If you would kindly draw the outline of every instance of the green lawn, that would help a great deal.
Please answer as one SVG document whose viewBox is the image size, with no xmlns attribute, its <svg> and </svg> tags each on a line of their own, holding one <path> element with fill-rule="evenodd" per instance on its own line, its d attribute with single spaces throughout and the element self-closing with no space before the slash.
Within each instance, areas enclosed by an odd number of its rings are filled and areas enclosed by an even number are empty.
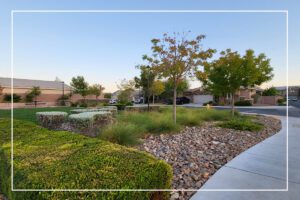
<svg viewBox="0 0 300 200">
<path fill-rule="evenodd" d="M 76 108 L 68 107 L 49 107 L 47 108 L 20 108 L 14 109 L 14 119 L 22 120 L 27 121 L 36 122 L 36 112 L 51 111 L 58 111 L 71 112 L 69 111 Z M 0 110 L 0 118 L 11 118 L 11 110 Z"/>
</svg>

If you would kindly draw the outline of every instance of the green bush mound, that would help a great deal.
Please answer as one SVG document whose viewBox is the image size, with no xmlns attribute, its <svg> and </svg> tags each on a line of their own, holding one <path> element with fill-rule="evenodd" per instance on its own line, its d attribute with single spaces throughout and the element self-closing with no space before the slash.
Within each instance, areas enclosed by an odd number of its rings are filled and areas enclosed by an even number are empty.
<svg viewBox="0 0 300 200">
<path fill-rule="evenodd" d="M 245 131 L 252 131 L 252 132 L 256 131 L 260 131 L 263 127 L 263 125 L 252 121 L 251 118 L 247 117 L 241 117 L 239 118 L 234 118 L 228 121 L 220 123 L 219 125 L 220 127 L 233 129 Z"/>
<path fill-rule="evenodd" d="M 149 154 L 133 149 L 103 141 L 96 138 L 91 138 L 63 131 L 52 131 L 33 124 L 35 123 L 14 120 L 14 188 L 19 189 L 120 189 L 168 189 L 171 187 L 172 173 L 171 167 L 163 161 L 158 160 Z M 10 154 L 11 144 L 10 119 L 0 119 L 0 132 L 1 136 L 0 145 L 0 192 L 5 194 L 10 200 L 19 199 L 92 199 L 151 199 L 159 194 L 154 192 L 10 192 Z M 159 193 L 160 198 L 167 199 L 168 193 Z"/>
</svg>

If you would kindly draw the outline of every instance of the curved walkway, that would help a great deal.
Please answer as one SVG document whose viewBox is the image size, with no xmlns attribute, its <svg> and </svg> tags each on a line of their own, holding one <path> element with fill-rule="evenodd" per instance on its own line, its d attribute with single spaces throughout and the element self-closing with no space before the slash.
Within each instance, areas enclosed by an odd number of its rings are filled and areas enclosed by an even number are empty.
<svg viewBox="0 0 300 200">
<path fill-rule="evenodd" d="M 287 150 L 286 142 L 287 136 L 287 124 L 286 117 L 280 117 L 282 124 L 282 130 L 278 133 L 249 149 L 238 156 L 224 166 L 213 175 L 191 199 L 192 200 L 260 200 L 296 200 L 300 199 L 300 118 L 289 117 L 289 123 L 288 127 L 289 131 L 288 135 L 289 139 L 289 171 L 288 169 L 289 176 L 287 183 L 287 162 L 286 164 Z M 218 192 L 206 191 L 200 191 L 203 189 L 226 189 L 230 190 L 239 189 L 245 190 L 249 189 L 268 190 L 283 190 L 278 192 L 270 191 L 222 191 Z M 288 182 L 288 191 L 284 191 L 287 189 L 287 184 Z"/>
</svg>

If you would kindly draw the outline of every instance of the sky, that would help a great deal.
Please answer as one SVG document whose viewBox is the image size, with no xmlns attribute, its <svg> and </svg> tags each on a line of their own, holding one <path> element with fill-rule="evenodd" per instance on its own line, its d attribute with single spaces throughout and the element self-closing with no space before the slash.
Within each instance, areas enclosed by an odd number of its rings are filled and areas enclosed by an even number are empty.
<svg viewBox="0 0 300 200">
<path fill-rule="evenodd" d="M 164 33 L 183 32 L 192 31 L 187 37 L 193 39 L 196 35 L 203 34 L 207 36 L 202 43 L 203 48 L 213 48 L 219 52 L 228 48 L 244 54 L 245 50 L 252 49 L 257 53 L 265 53 L 267 57 L 271 59 L 271 65 L 274 69 L 274 79 L 262 86 L 265 87 L 286 85 L 286 75 L 287 71 L 286 58 L 286 13 L 151 13 L 79 13 L 73 12 L 61 13 L 40 12 L 36 13 L 30 12 L 15 12 L 13 16 L 13 77 L 18 78 L 45 80 L 53 80 L 57 77 L 68 84 L 73 76 L 83 75 L 90 84 L 98 83 L 104 85 L 106 92 L 114 92 L 117 88 L 117 83 L 124 79 L 131 79 L 140 73 L 134 66 L 143 63 L 142 55 L 151 53 L 151 38 L 161 38 Z M 135 10 L 139 9 L 148 10 L 179 10 L 223 10 L 227 9 L 234 10 L 240 9 L 245 10 L 289 10 L 289 69 L 288 73 L 289 79 L 289 85 L 300 85 L 299 38 L 299 27 L 300 15 L 298 11 L 299 5 L 298 1 L 266 0 L 210 0 L 188 1 L 145 1 L 141 0 L 103 1 L 87 0 L 83 1 L 75 0 L 47 0 L 39 1 L 29 0 L 25 1 L 20 0 L 1 1 L 0 14 L 0 77 L 11 77 L 11 51 L 10 46 L 11 38 L 11 10 L 127 10 Z M 200 85 L 199 81 L 195 80 L 191 82 L 191 87 L 196 87 Z M 217 53 L 214 58 L 218 57 Z"/>
</svg>

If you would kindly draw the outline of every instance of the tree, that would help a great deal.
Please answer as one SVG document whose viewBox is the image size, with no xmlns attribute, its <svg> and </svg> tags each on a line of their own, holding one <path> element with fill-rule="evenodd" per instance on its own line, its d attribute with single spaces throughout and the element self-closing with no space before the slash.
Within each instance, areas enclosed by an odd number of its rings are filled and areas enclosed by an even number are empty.
<svg viewBox="0 0 300 200">
<path fill-rule="evenodd" d="M 165 86 L 163 82 L 159 80 L 155 80 L 157 81 L 154 81 L 151 87 L 151 89 L 150 89 L 153 96 L 153 104 L 156 102 L 154 102 L 155 100 L 155 96 L 161 95 L 164 91 L 165 90 Z"/>
<path fill-rule="evenodd" d="M 4 94 L 3 93 L 4 87 L 3 88 L 0 84 L 0 95 Z"/>
<path fill-rule="evenodd" d="M 271 80 L 273 76 L 272 71 L 270 64 L 270 60 L 266 58 L 265 54 L 260 54 L 256 57 L 253 50 L 247 50 L 245 56 L 241 57 L 238 52 L 234 52 L 229 49 L 225 50 L 227 51 L 222 51 L 219 58 L 209 63 L 205 63 L 204 70 L 196 73 L 197 77 L 209 91 L 213 94 L 217 96 L 224 96 L 228 94 L 231 94 L 231 99 L 232 115 L 234 115 L 234 97 L 236 92 L 242 87 L 246 88 L 255 86 L 256 85 L 260 85 L 264 82 Z"/>
<path fill-rule="evenodd" d="M 104 93 L 104 98 L 109 99 L 111 99 L 112 95 L 112 93 Z"/>
<path fill-rule="evenodd" d="M 120 91 L 119 96 L 118 94 L 118 99 L 120 103 L 125 104 L 129 102 L 131 102 L 132 93 L 133 93 L 135 86 L 135 81 L 131 80 L 129 80 L 123 79 L 119 85 L 118 86 L 118 87 Z"/>
<path fill-rule="evenodd" d="M 89 89 L 89 94 L 95 95 L 96 97 L 97 102 L 98 100 L 98 96 L 99 98 L 100 94 L 101 96 L 105 88 L 101 85 L 99 84 L 95 84 L 91 86 L 89 86 L 88 91 Z"/>
<path fill-rule="evenodd" d="M 166 34 L 164 34 L 162 39 L 151 39 L 153 55 L 151 56 L 144 55 L 143 59 L 149 62 L 153 67 L 154 72 L 167 79 L 172 81 L 173 85 L 173 119 L 176 124 L 176 106 L 177 88 L 180 83 L 185 80 L 187 76 L 192 76 L 197 70 L 198 66 L 200 66 L 209 58 L 213 56 L 214 50 L 210 49 L 206 50 L 203 50 L 199 43 L 206 37 L 203 35 L 199 35 L 194 39 L 190 40 L 186 39 L 186 37 L 183 33 L 182 35 L 174 33 L 173 37 Z"/>
<path fill-rule="evenodd" d="M 29 93 L 33 98 L 34 100 L 35 108 L 37 104 L 37 97 L 42 94 L 41 93 L 40 87 L 36 86 L 35 86 L 33 87 L 32 88 Z"/>
<path fill-rule="evenodd" d="M 73 87 L 73 92 L 76 94 L 80 94 L 84 99 L 85 101 L 85 97 L 88 95 L 89 91 L 88 88 L 88 84 L 85 80 L 83 76 L 76 76 L 78 77 L 73 77 L 70 85 Z"/>
<path fill-rule="evenodd" d="M 278 92 L 275 87 L 271 87 L 266 89 L 262 92 L 262 96 L 274 96 L 278 95 Z"/>
<path fill-rule="evenodd" d="M 140 65 L 136 67 L 139 69 L 140 69 L 140 77 L 134 77 L 135 85 L 136 88 L 140 88 L 142 89 L 144 98 L 143 98 L 144 100 L 146 96 L 150 96 L 151 94 L 151 90 L 150 90 L 152 86 L 156 76 L 153 71 L 151 67 L 150 66 Z"/>
<path fill-rule="evenodd" d="M 163 98 L 169 99 L 173 97 L 173 85 L 172 81 L 168 80 L 164 82 L 165 90 L 161 95 Z M 188 89 L 189 87 L 189 82 L 186 80 L 184 80 L 180 82 L 177 87 L 177 96 L 182 95 L 184 91 Z"/>
</svg>

